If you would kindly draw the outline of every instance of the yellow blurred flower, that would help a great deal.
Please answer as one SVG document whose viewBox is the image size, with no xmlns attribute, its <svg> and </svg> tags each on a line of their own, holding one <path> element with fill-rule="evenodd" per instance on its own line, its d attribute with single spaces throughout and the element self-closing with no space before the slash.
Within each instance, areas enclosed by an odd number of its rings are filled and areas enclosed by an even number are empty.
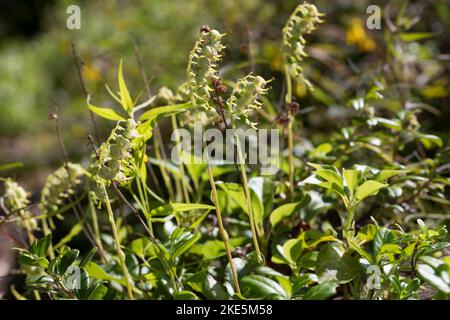
<svg viewBox="0 0 450 320">
<path fill-rule="evenodd" d="M 99 71 L 98 69 L 94 67 L 92 63 L 86 63 L 84 66 L 83 70 L 84 76 L 85 76 L 87 80 L 94 81 L 95 81 L 99 80 L 101 76 Z"/>
<path fill-rule="evenodd" d="M 360 51 L 365 52 L 369 52 L 374 50 L 376 46 L 375 42 L 371 36 L 367 34 L 363 26 L 363 21 L 358 18 L 353 18 L 350 22 L 349 26 L 347 30 L 346 39 L 347 44 L 353 45 L 357 46 Z"/>
<path fill-rule="evenodd" d="M 302 97 L 306 96 L 308 87 L 307 86 L 303 81 L 296 81 L 295 90 L 295 95 L 298 97 Z"/>
</svg>

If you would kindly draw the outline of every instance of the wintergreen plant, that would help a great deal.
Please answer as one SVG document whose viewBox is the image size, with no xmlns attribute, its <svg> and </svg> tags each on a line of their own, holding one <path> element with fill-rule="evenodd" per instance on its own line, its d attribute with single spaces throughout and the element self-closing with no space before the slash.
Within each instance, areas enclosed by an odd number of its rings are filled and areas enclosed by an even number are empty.
<svg viewBox="0 0 450 320">
<path fill-rule="evenodd" d="M 48 176 L 41 193 L 40 208 L 43 213 L 50 217 L 56 214 L 64 202 L 70 195 L 75 193 L 74 187 L 81 183 L 81 176 L 84 175 L 84 169 L 79 164 L 68 162 L 67 165 L 63 165 Z"/>
<path fill-rule="evenodd" d="M 113 233 L 114 241 L 121 268 L 125 278 L 125 283 L 127 290 L 128 296 L 131 300 L 133 297 L 131 279 L 129 272 L 125 263 L 125 256 L 120 246 L 120 241 L 114 216 L 106 187 L 114 183 L 121 185 L 127 184 L 131 181 L 136 170 L 131 153 L 133 145 L 133 140 L 140 136 L 136 129 L 136 122 L 131 119 L 124 121 L 118 121 L 107 140 L 100 147 L 97 154 L 95 156 L 90 168 L 96 186 L 94 191 L 95 199 L 105 202 L 108 213 L 108 217 Z"/>
<path fill-rule="evenodd" d="M 311 83 L 305 78 L 301 64 L 302 60 L 307 56 L 305 49 L 306 41 L 304 36 L 315 30 L 317 24 L 323 22 L 320 18 L 324 15 L 318 11 L 315 5 L 306 2 L 297 6 L 297 7 L 291 15 L 282 31 L 282 50 L 284 65 L 284 70 L 286 82 L 286 92 L 285 99 L 288 116 L 288 125 L 287 129 L 289 158 L 288 156 L 289 170 L 288 169 L 289 178 L 289 183 L 290 193 L 293 194 L 294 190 L 294 180 L 293 147 L 293 124 L 296 113 L 298 113 L 299 106 L 297 102 L 293 102 L 292 83 L 292 76 L 299 80 L 304 82 L 308 87 L 312 88 Z"/>
<path fill-rule="evenodd" d="M 6 214 L 18 217 L 18 224 L 25 228 L 27 232 L 30 242 L 33 241 L 34 237 L 32 232 L 37 229 L 37 224 L 36 220 L 32 217 L 32 213 L 29 211 L 28 207 L 30 203 L 26 190 L 15 181 L 9 178 L 4 180 L 4 194 L 0 199 L 0 203 L 3 208 L 6 209 Z"/>
<path fill-rule="evenodd" d="M 90 166 L 90 170 L 97 185 L 101 185 L 100 179 L 106 186 L 116 181 L 119 185 L 123 185 L 130 181 L 135 170 L 131 155 L 132 147 L 132 141 L 140 136 L 136 129 L 136 122 L 131 119 L 122 121 L 118 121 L 115 127 L 111 132 L 107 140 L 99 147 L 98 154 L 94 156 Z M 100 192 L 96 195 L 100 199 L 104 199 L 104 194 Z"/>
<path fill-rule="evenodd" d="M 316 25 L 324 21 L 320 18 L 324 15 L 319 12 L 316 6 L 305 2 L 305 3 L 298 5 L 297 7 L 291 15 L 282 31 L 282 50 L 285 63 L 288 68 L 288 74 L 292 72 L 293 76 L 299 78 L 307 84 L 311 85 L 309 81 L 304 77 L 301 62 L 307 55 L 305 48 L 306 41 L 304 37 L 305 35 L 310 33 L 316 29 Z"/>
<path fill-rule="evenodd" d="M 119 66 L 117 90 L 106 89 L 121 108 L 102 108 L 91 105 L 88 96 L 88 108 L 97 116 L 112 121 L 108 139 L 102 145 L 97 137 L 90 139 L 93 152 L 88 170 L 69 162 L 73 149 L 62 146 L 65 165 L 49 176 L 42 190 L 38 210 L 33 209 L 26 191 L 11 179 L 5 179 L 5 193 L 0 202 L 0 229 L 19 245 L 19 273 L 26 276 L 23 288 L 10 290 L 17 299 L 238 299 L 449 299 L 450 293 L 447 223 L 450 149 L 444 137 L 423 133 L 428 123 L 418 113 L 421 108 L 437 113 L 446 111 L 420 96 L 447 97 L 441 63 L 432 60 L 431 34 L 408 32 L 412 20 L 404 18 L 405 6 L 391 22 L 398 30 L 377 34 L 378 40 L 385 36 L 387 50 L 377 50 L 373 57 L 361 52 L 352 53 L 351 43 L 343 50 L 333 51 L 334 38 L 326 46 L 320 43 L 311 51 L 320 63 L 308 73 L 311 83 L 305 79 L 306 59 L 305 38 L 321 21 L 322 14 L 312 4 L 304 3 L 297 7 L 285 26 L 279 49 L 249 29 L 247 43 L 241 49 L 249 61 L 230 62 L 219 70 L 223 53 L 222 34 L 205 26 L 189 57 L 186 79 L 176 79 L 181 85 L 176 91 L 162 86 L 157 92 L 146 76 L 147 69 L 134 46 L 143 83 L 135 88 L 146 92 L 148 100 L 139 104 L 140 94 L 133 100 L 125 82 L 122 61 Z M 201 117 L 203 125 L 234 133 L 236 165 L 212 165 L 207 161 L 191 163 L 198 155 L 183 154 L 181 163 L 176 167 L 165 154 L 164 134 L 168 127 L 197 131 L 188 124 Z M 257 167 L 245 165 L 245 150 L 238 134 L 241 128 L 270 128 L 277 125 L 287 125 L 287 157 L 281 159 L 279 170 L 274 176 L 262 176 Z M 94 248 L 81 257 L 78 250 L 68 248 L 87 239 Z M 302 111 L 305 126 L 295 126 L 294 120 L 300 109 L 300 104 L 309 106 Z M 257 74 L 271 76 L 278 91 L 267 95 L 268 81 Z M 353 38 L 370 36 L 351 22 Z M 64 212 L 65 219 L 49 228 L 46 221 Z M 362 72 L 348 73 L 347 58 Z M 29 243 L 22 241 L 18 226 L 28 233 Z M 66 234 L 60 234 L 73 220 L 72 213 L 77 221 Z M 42 220 L 42 230 L 25 223 Z M 79 186 L 83 173 L 87 178 L 86 189 Z M 11 165 L 0 164 L 0 173 L 11 169 Z M 337 69 L 329 78 L 325 72 L 330 66 Z M 285 81 L 276 73 L 284 68 Z M 313 82 L 319 90 L 307 90 Z M 170 124 L 163 122 L 162 117 L 169 117 Z M 431 40 L 421 44 L 416 38 Z M 236 57 L 235 45 L 229 51 Z M 373 60 L 385 54 L 386 60 Z M 282 180 L 289 174 L 289 184 Z M 167 73 L 159 79 L 173 76 Z M 196 112 L 184 112 L 194 107 Z"/>
<path fill-rule="evenodd" d="M 237 126 L 236 119 L 244 118 L 247 124 L 256 129 L 256 123 L 252 123 L 249 119 L 249 112 L 256 108 L 260 108 L 262 104 L 259 100 L 267 91 L 267 81 L 263 78 L 259 76 L 254 76 L 250 74 L 245 77 L 238 80 L 231 94 L 226 103 L 230 122 L 231 129 L 233 130 L 234 140 L 236 146 L 237 158 L 242 184 L 245 195 L 247 207 L 253 239 L 258 261 L 262 264 L 264 259 L 259 247 L 258 234 L 262 236 L 263 230 L 258 230 L 255 218 L 251 195 L 245 165 L 245 160 L 239 136 L 237 132 Z"/>
</svg>

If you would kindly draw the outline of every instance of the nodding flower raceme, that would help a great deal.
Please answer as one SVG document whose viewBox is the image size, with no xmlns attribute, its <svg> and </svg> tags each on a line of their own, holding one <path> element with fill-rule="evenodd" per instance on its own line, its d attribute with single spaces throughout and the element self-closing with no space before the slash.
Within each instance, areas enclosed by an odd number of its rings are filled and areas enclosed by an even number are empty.
<svg viewBox="0 0 450 320">
<path fill-rule="evenodd" d="M 207 27 L 203 27 L 201 31 L 201 35 L 190 54 L 187 72 L 188 85 L 190 92 L 191 98 L 196 105 L 211 110 L 210 101 L 211 94 L 214 90 L 212 86 L 212 80 L 217 79 L 218 65 L 222 57 L 222 52 L 225 47 L 221 42 L 221 38 L 225 35 L 220 33 L 216 30 L 212 30 Z"/>
<path fill-rule="evenodd" d="M 304 49 L 306 42 L 303 36 L 310 33 L 316 29 L 316 25 L 323 22 L 320 18 L 324 15 L 319 12 L 315 5 L 305 3 L 299 5 L 291 15 L 282 31 L 282 48 L 285 61 L 288 65 L 294 76 L 299 78 L 305 82 L 309 86 L 311 86 L 310 82 L 303 77 L 303 70 L 300 63 L 307 55 Z"/>
<path fill-rule="evenodd" d="M 70 195 L 74 193 L 74 189 L 81 181 L 80 177 L 85 174 L 83 168 L 79 164 L 67 162 L 67 165 L 63 165 L 48 176 L 41 194 L 40 208 L 42 212 L 49 216 L 55 215 L 65 199 L 69 198 Z"/>
<path fill-rule="evenodd" d="M 137 130 L 137 123 L 132 119 L 122 120 L 117 122 L 116 126 L 112 131 L 107 141 L 103 143 L 96 154 L 92 159 L 89 170 L 96 184 L 93 191 L 94 199 L 101 201 L 105 199 L 104 189 L 100 187 L 103 184 L 108 185 L 114 182 L 120 185 L 124 185 L 132 179 L 132 175 L 134 171 L 133 158 L 131 154 L 132 148 L 132 141 L 140 136 Z"/>
<path fill-rule="evenodd" d="M 261 108 L 262 103 L 258 101 L 260 96 L 266 93 L 268 89 L 266 88 L 267 82 L 264 78 L 250 74 L 243 78 L 239 79 L 227 101 L 227 104 L 230 116 L 236 119 L 244 118 L 247 124 L 256 129 L 256 123 L 249 121 L 249 115 L 250 111 L 256 109 Z"/>
<path fill-rule="evenodd" d="M 15 181 L 9 178 L 5 180 L 4 187 L 4 193 L 0 200 L 2 207 L 7 210 L 7 215 L 14 215 L 20 218 L 18 223 L 32 230 L 37 228 L 37 224 L 35 219 L 31 219 L 31 212 L 26 208 L 30 203 L 28 198 L 28 194 L 22 186 L 21 186 Z"/>
</svg>

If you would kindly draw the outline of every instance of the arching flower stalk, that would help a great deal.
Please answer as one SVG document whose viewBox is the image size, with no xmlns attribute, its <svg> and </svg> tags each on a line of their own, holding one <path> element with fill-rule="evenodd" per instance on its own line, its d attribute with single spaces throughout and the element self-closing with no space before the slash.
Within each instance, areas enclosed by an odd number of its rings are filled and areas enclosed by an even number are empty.
<svg viewBox="0 0 450 320">
<path fill-rule="evenodd" d="M 198 113 L 198 107 L 202 107 L 214 111 L 216 110 L 210 104 L 211 94 L 214 90 L 212 82 L 218 78 L 218 63 L 222 57 L 222 50 L 226 47 L 222 45 L 221 40 L 224 34 L 222 34 L 216 30 L 212 30 L 205 25 L 201 30 L 201 35 L 190 54 L 187 70 L 187 83 L 190 100 Z M 236 292 L 240 295 L 240 288 L 238 278 L 231 251 L 231 247 L 229 243 L 229 237 L 224 225 L 220 209 L 218 194 L 211 166 L 209 164 L 208 159 L 205 159 L 213 199 L 215 207 L 219 230 L 227 254 L 227 258 L 229 263 Z"/>
<path fill-rule="evenodd" d="M 7 215 L 13 215 L 17 216 L 19 225 L 25 229 L 27 233 L 28 239 L 30 244 L 34 241 L 33 231 L 37 228 L 37 224 L 36 220 L 32 218 L 32 213 L 26 208 L 29 206 L 30 202 L 28 198 L 28 194 L 22 186 L 21 186 L 15 181 L 9 178 L 4 181 L 4 195 L 0 199 L 0 203 L 6 211 Z"/>
<path fill-rule="evenodd" d="M 68 162 L 67 166 L 62 166 L 48 176 L 41 194 L 40 205 L 39 205 L 42 212 L 50 222 L 52 225 L 52 217 L 57 215 L 59 209 L 64 202 L 70 195 L 74 193 L 74 187 L 80 183 L 81 181 L 80 177 L 84 174 L 84 169 L 78 164 Z"/>
<path fill-rule="evenodd" d="M 306 40 L 304 39 L 304 35 L 308 34 L 316 29 L 316 25 L 323 22 L 321 19 L 322 15 L 314 4 L 304 3 L 297 6 L 297 7 L 291 15 L 282 31 L 282 50 L 285 63 L 294 76 L 299 78 L 304 81 L 307 85 L 311 85 L 309 81 L 303 76 L 303 68 L 301 67 L 301 63 L 304 57 L 308 57 L 305 51 Z"/>
<path fill-rule="evenodd" d="M 247 175 L 245 168 L 245 161 L 237 130 L 236 120 L 242 117 L 244 118 L 247 124 L 256 129 L 256 123 L 251 122 L 249 119 L 249 113 L 250 111 L 261 107 L 261 102 L 257 101 L 261 96 L 267 92 L 267 81 L 262 77 L 249 74 L 243 78 L 239 79 L 226 103 L 230 120 L 230 125 L 233 132 L 237 154 L 238 165 L 242 181 L 242 186 L 245 194 L 247 207 L 253 238 L 255 249 L 259 262 L 262 263 L 264 259 L 260 250 L 258 240 L 258 232 L 253 210 L 250 191 Z M 260 229 L 260 234 L 263 232 Z"/>
<path fill-rule="evenodd" d="M 291 109 L 292 99 L 292 82 L 291 75 L 297 79 L 304 82 L 310 89 L 313 85 L 305 78 L 301 64 L 303 58 L 307 56 L 305 49 L 306 41 L 303 37 L 316 29 L 316 25 L 324 21 L 320 18 L 324 15 L 319 12 L 316 6 L 305 2 L 305 3 L 298 5 L 289 18 L 282 32 L 282 50 L 285 69 L 286 87 L 286 92 L 285 101 L 289 109 Z M 291 195 L 293 194 L 294 188 L 293 144 L 293 122 L 295 115 L 289 111 L 288 132 L 288 144 L 289 154 L 288 158 L 289 166 L 289 186 Z"/>
<path fill-rule="evenodd" d="M 135 170 L 131 153 L 133 140 L 140 136 L 136 128 L 136 122 L 131 119 L 122 121 L 119 121 L 116 126 L 112 131 L 107 141 L 102 144 L 97 154 L 93 159 L 90 168 L 95 185 L 93 194 L 97 200 L 106 204 L 109 222 L 111 226 L 113 234 L 115 246 L 119 261 L 125 280 L 127 289 L 128 297 L 133 300 L 131 278 L 125 263 L 125 256 L 120 245 L 120 241 L 114 216 L 106 188 L 109 185 L 113 183 L 120 185 L 127 184 L 132 178 Z"/>
</svg>

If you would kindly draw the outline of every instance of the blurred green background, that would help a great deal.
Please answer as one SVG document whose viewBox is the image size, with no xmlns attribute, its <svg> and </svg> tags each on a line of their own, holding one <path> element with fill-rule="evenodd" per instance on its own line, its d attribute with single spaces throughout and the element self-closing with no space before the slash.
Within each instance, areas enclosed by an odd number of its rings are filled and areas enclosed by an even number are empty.
<svg viewBox="0 0 450 320">
<path fill-rule="evenodd" d="M 228 47 L 222 68 L 225 73 L 236 68 L 248 72 L 248 45 L 258 72 L 269 78 L 278 75 L 281 63 L 278 47 L 282 27 L 289 15 L 299 2 L 294 0 L 246 0 L 164 1 L 148 0 L 126 1 L 1 1 L 0 20 L 0 163 L 23 162 L 23 168 L 6 172 L 17 178 L 31 191 L 41 187 L 48 173 L 61 164 L 62 160 L 54 130 L 54 123 L 47 118 L 56 102 L 59 106 L 64 138 L 71 160 L 81 160 L 90 153 L 86 137 L 93 132 L 84 96 L 81 89 L 72 54 L 71 43 L 75 44 L 79 55 L 84 63 L 83 73 L 88 91 L 92 94 L 94 104 L 100 106 L 115 106 L 104 85 L 116 88 L 117 67 L 120 59 L 124 60 L 125 77 L 135 98 L 144 90 L 133 48 L 133 41 L 137 43 L 152 91 L 164 86 L 174 89 L 184 81 L 187 58 L 202 25 L 206 24 L 228 34 L 225 41 Z M 296 84 L 295 93 L 305 107 L 314 106 L 314 112 L 305 114 L 304 125 L 319 136 L 326 135 L 348 117 L 348 100 L 353 98 L 383 73 L 385 57 L 388 50 L 385 40 L 387 26 L 384 20 L 380 30 L 366 30 L 365 23 L 367 5 L 377 4 L 396 13 L 404 1 L 336 0 L 332 1 L 313 1 L 326 16 L 326 21 L 309 40 L 309 58 L 305 60 L 305 72 L 317 88 L 313 95 L 308 94 L 304 84 Z M 408 8 L 410 16 L 418 18 L 413 28 L 416 33 L 425 32 L 433 34 L 425 38 L 408 41 L 402 57 L 414 64 L 416 73 L 410 75 L 415 95 L 430 108 L 420 116 L 424 130 L 445 137 L 449 134 L 450 105 L 449 100 L 450 4 L 448 0 L 424 0 L 411 2 Z M 77 4 L 81 9 L 81 30 L 68 30 L 66 26 L 67 6 Z M 271 99 L 278 102 L 281 83 L 272 83 Z M 97 119 L 104 139 L 111 123 Z"/>
</svg>

